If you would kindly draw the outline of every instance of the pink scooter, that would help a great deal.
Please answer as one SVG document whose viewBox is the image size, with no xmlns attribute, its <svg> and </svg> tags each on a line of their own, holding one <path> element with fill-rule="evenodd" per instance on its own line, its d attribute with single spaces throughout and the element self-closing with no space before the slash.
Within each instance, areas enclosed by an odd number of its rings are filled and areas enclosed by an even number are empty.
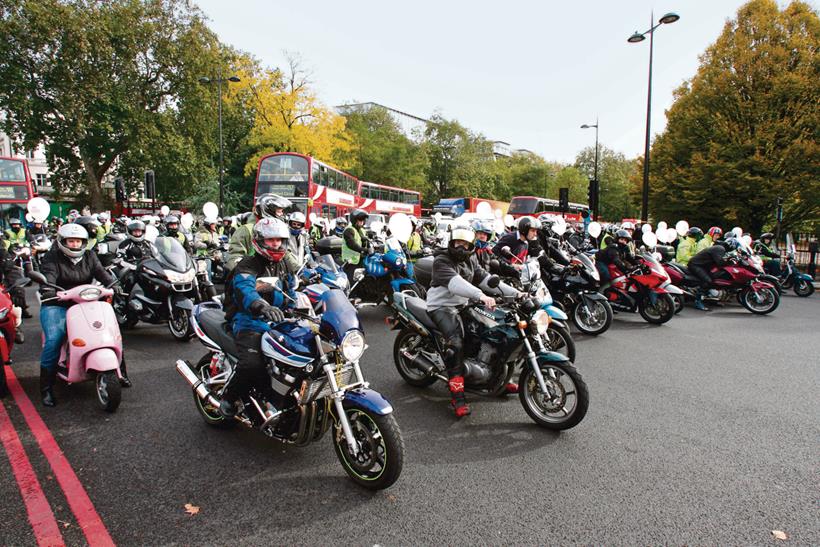
<svg viewBox="0 0 820 547">
<path fill-rule="evenodd" d="M 67 336 L 57 364 L 57 376 L 69 384 L 95 380 L 98 403 L 102 409 L 108 412 L 115 412 L 121 402 L 120 365 L 122 358 L 122 339 L 115 313 L 110 303 L 104 300 L 112 296 L 114 291 L 109 288 L 91 284 L 81 285 L 68 290 L 49 284 L 44 276 L 35 270 L 27 274 L 29 278 L 38 283 L 56 289 L 56 300 L 63 302 L 75 302 L 66 312 Z"/>
</svg>

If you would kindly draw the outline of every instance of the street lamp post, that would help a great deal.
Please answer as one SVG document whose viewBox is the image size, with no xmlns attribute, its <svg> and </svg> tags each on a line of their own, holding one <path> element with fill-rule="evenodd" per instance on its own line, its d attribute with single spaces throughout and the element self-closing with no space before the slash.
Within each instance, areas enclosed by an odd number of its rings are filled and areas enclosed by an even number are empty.
<svg viewBox="0 0 820 547">
<path fill-rule="evenodd" d="M 658 23 L 654 25 L 654 14 L 651 12 L 650 29 L 642 33 L 635 32 L 628 39 L 628 43 L 639 43 L 646 39 L 646 34 L 650 35 L 650 46 L 648 80 L 647 104 L 645 148 L 643 171 L 642 201 L 641 220 L 644 223 L 648 221 L 649 176 L 650 150 L 651 97 L 652 93 L 653 42 L 654 31 L 663 24 L 670 24 L 680 20 L 680 15 L 670 12 L 660 18 Z"/>
<path fill-rule="evenodd" d="M 598 196 L 600 196 L 600 187 L 598 179 L 598 161 L 599 155 L 598 126 L 598 119 L 597 116 L 595 125 L 585 124 L 581 126 L 582 129 L 595 128 L 595 144 L 594 167 L 594 175 L 593 179 L 598 185 Z M 599 211 L 599 203 L 596 196 L 595 210 L 593 211 L 594 215 L 594 220 L 598 221 Z"/>
<path fill-rule="evenodd" d="M 220 212 L 224 212 L 223 208 L 224 196 L 224 150 L 223 141 L 222 118 L 222 84 L 229 82 L 239 82 L 240 80 L 237 76 L 233 76 L 226 78 L 222 78 L 222 68 L 220 64 L 219 71 L 219 76 L 214 79 L 207 77 L 200 77 L 199 80 L 201 84 L 209 84 L 216 81 L 218 88 L 218 127 L 219 149 L 219 208 Z"/>
</svg>

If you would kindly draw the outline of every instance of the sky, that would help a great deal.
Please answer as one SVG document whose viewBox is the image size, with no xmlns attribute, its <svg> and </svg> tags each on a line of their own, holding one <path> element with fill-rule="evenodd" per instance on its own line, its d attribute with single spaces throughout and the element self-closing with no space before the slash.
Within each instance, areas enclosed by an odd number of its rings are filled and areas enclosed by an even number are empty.
<svg viewBox="0 0 820 547">
<path fill-rule="evenodd" d="M 636 44 L 626 42 L 631 33 L 648 31 L 653 10 L 656 23 L 662 14 L 672 11 L 681 16 L 678 21 L 655 30 L 652 105 L 652 135 L 662 131 L 666 122 L 664 112 L 673 104 L 673 90 L 696 73 L 701 53 L 718 38 L 727 20 L 734 17 L 743 0 L 532 0 L 476 1 L 416 0 L 412 2 L 364 1 L 195 0 L 222 41 L 251 54 L 267 66 L 283 66 L 287 51 L 299 55 L 310 74 L 319 98 L 329 107 L 354 102 L 375 102 L 425 118 L 436 112 L 492 139 L 506 141 L 513 147 L 531 150 L 552 161 L 573 162 L 578 151 L 594 145 L 594 129 L 581 130 L 580 125 L 599 123 L 599 143 L 631 157 L 642 155 L 644 147 L 649 53 L 649 40 Z"/>
</svg>

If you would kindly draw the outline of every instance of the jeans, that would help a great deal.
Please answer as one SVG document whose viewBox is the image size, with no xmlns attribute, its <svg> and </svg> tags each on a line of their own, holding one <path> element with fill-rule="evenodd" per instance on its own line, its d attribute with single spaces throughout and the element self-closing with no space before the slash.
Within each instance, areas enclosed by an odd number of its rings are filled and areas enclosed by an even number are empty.
<svg viewBox="0 0 820 547">
<path fill-rule="evenodd" d="M 42 305 L 40 312 L 40 322 L 45 338 L 40 360 L 41 362 L 41 368 L 52 370 L 56 367 L 62 346 L 67 336 L 66 317 L 67 309 L 61 306 L 51 305 Z"/>
<path fill-rule="evenodd" d="M 608 269 L 608 265 L 602 262 L 596 260 L 595 264 L 600 276 L 600 284 L 603 285 L 611 281 L 611 277 Z"/>
</svg>

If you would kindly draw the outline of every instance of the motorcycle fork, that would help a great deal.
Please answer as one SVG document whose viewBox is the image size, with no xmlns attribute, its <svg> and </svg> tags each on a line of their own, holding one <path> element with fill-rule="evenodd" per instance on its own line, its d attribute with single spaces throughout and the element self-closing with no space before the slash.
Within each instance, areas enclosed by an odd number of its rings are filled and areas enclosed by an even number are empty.
<svg viewBox="0 0 820 547">
<path fill-rule="evenodd" d="M 527 358 L 532 368 L 542 392 L 545 396 L 549 394 L 544 378 L 537 361 L 537 357 L 528 338 L 524 329 L 518 329 L 522 337 L 524 345 L 527 351 Z M 540 350 L 544 349 L 539 336 L 539 342 Z"/>
<path fill-rule="evenodd" d="M 359 454 L 359 447 L 353 435 L 352 428 L 343 406 L 344 392 L 339 390 L 336 380 L 335 369 L 335 365 L 330 363 L 322 366 L 330 384 L 332 391 L 331 397 L 336 410 L 337 416 L 345 437 L 345 439 L 351 454 L 355 456 Z"/>
</svg>

